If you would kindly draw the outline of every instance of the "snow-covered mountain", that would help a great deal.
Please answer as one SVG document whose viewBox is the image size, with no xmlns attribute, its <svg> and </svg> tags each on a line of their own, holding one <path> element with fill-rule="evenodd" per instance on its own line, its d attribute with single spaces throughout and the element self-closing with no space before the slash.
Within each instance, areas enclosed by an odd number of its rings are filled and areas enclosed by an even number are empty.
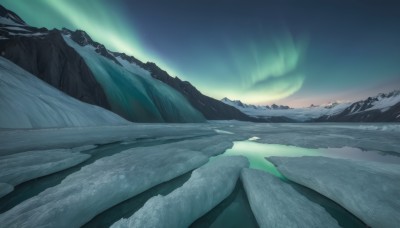
<svg viewBox="0 0 400 228">
<path fill-rule="evenodd" d="M 130 123 L 117 115 L 100 107 L 82 102 L 73 98 L 42 81 L 8 60 L 0 56 L 0 128 L 38 128 L 61 127 L 75 127 L 88 126 L 111 125 L 129 124 Z"/>
<path fill-rule="evenodd" d="M 288 106 L 272 104 L 271 106 L 265 105 L 266 106 L 260 105 L 255 105 L 242 103 L 240 100 L 230 100 L 230 99 L 226 97 L 220 100 L 226 104 L 240 108 L 244 110 L 248 109 L 261 110 L 272 110 L 270 109 L 277 110 L 283 110 L 290 109 L 290 107 Z"/>
<path fill-rule="evenodd" d="M 400 122 L 400 90 L 396 90 L 388 93 L 381 93 L 376 96 L 372 97 L 349 104 L 344 110 L 339 113 L 328 115 L 324 115 L 315 120 L 316 121 L 341 122 L 389 122 L 393 121 Z"/>
<path fill-rule="evenodd" d="M 317 106 L 313 105 L 305 108 L 291 108 L 284 106 L 272 105 L 272 107 L 266 106 L 258 106 L 245 104 L 240 101 L 233 101 L 226 98 L 222 99 L 221 101 L 236 108 L 249 115 L 260 118 L 281 117 L 286 117 L 296 121 L 304 122 L 305 121 L 332 122 L 377 122 L 400 121 L 400 91 L 394 91 L 386 94 L 382 93 L 374 97 L 370 97 L 365 100 L 355 102 L 339 103 L 335 102 L 330 104 Z"/>
<path fill-rule="evenodd" d="M 39 28 L 29 26 L 15 14 L 0 6 L 0 17 L 4 19 L 0 20 L 0 52 L 3 56 L 44 81 L 73 97 L 85 102 L 106 108 L 134 122 L 200 122 L 206 119 L 224 119 L 255 120 L 240 111 L 217 100 L 203 95 L 189 83 L 182 81 L 176 77 L 172 77 L 153 63 L 144 63 L 131 56 L 122 53 L 112 52 L 103 45 L 91 39 L 87 33 L 79 30 L 75 31 Z M 18 18 L 13 21 L 9 18 Z"/>
<path fill-rule="evenodd" d="M 3 56 L 11 60 L 22 67 L 55 87 L 80 100 L 106 108 L 129 120 L 136 122 L 199 122 L 204 121 L 203 115 L 188 102 L 183 95 L 169 86 L 151 77 L 149 72 L 138 70 L 131 64 L 121 64 L 105 46 L 93 41 L 84 31 L 55 30 L 38 32 L 33 28 L 22 24 L 18 28 L 15 26 L 11 28 L 7 25 L 2 25 L 0 28 L 4 28 L 1 34 L 0 49 Z"/>
</svg>

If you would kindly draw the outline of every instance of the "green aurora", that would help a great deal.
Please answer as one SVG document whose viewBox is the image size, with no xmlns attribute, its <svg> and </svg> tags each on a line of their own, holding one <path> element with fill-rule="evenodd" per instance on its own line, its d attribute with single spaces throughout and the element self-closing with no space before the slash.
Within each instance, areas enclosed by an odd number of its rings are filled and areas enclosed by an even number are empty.
<svg viewBox="0 0 400 228">
<path fill-rule="evenodd" d="M 225 97 L 241 100 L 248 103 L 263 104 L 279 103 L 294 106 L 303 106 L 337 100 L 352 100 L 376 93 L 396 88 L 395 84 L 400 81 L 400 46 L 398 42 L 400 34 L 396 21 L 395 7 L 369 4 L 355 7 L 351 4 L 344 5 L 339 3 L 323 5 L 313 1 L 309 7 L 301 7 L 297 4 L 287 4 L 271 1 L 234 4 L 224 1 L 216 3 L 209 2 L 159 1 L 150 0 L 145 2 L 121 0 L 112 1 L 98 0 L 2 0 L 3 5 L 17 13 L 29 24 L 38 27 L 80 29 L 84 30 L 95 40 L 103 44 L 112 51 L 117 51 L 132 55 L 141 60 L 154 62 L 171 75 L 190 82 L 205 94 L 218 99 Z"/>
</svg>

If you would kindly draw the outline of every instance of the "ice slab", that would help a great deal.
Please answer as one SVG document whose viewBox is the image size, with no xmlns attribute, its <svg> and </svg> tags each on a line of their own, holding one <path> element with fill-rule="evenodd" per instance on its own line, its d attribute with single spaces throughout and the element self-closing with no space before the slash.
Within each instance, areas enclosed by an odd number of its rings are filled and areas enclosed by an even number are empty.
<svg viewBox="0 0 400 228">
<path fill-rule="evenodd" d="M 3 57 L 0 57 L 0 128 L 34 128 L 57 127 L 85 126 L 108 125 L 116 125 L 127 124 L 130 123 L 117 115 L 109 111 L 94 105 L 84 103 L 69 96 L 44 82 Z"/>
<path fill-rule="evenodd" d="M 284 228 L 289 227 L 313 227 L 317 228 L 322 227 L 340 227 L 335 219 L 330 216 L 325 210 L 324 208 L 309 200 L 286 183 L 274 176 L 263 171 L 251 169 L 242 169 L 241 178 L 252 210 L 260 227 L 280 227 Z"/>
<path fill-rule="evenodd" d="M 91 156 L 88 154 L 84 154 L 65 149 L 55 149 L 57 150 L 34 151 L 29 151 L 6 156 L 0 156 L 0 182 L 8 183 L 14 186 L 29 180 L 56 172 L 73 166 L 86 160 Z"/>
<path fill-rule="evenodd" d="M 12 185 L 5 183 L 0 183 L 0 198 L 5 195 L 13 191 L 14 187 Z"/>
<path fill-rule="evenodd" d="M 156 185 L 174 178 L 200 166 L 208 161 L 207 157 L 200 153 L 182 149 L 177 149 L 166 144 L 164 145 L 151 147 L 133 148 L 108 157 L 100 159 L 65 178 L 60 184 L 47 189 L 38 195 L 27 200 L 16 206 L 10 210 L 0 215 L 0 224 L 5 227 L 78 227 L 84 224 L 101 212 Z"/>
<path fill-rule="evenodd" d="M 203 215 L 214 207 L 229 195 L 233 190 L 240 174 L 241 169 L 249 165 L 246 158 L 239 156 L 232 156 L 230 157 L 220 157 L 193 171 L 190 179 L 181 187 L 175 190 L 171 193 L 165 196 L 158 195 L 148 200 L 143 207 L 128 219 L 122 219 L 112 225 L 113 228 L 121 227 L 187 227 L 195 220 Z"/>
<path fill-rule="evenodd" d="M 286 177 L 291 180 L 314 190 L 338 203 L 363 221 L 368 225 L 372 227 L 397 227 L 400 222 L 400 165 L 380 163 L 319 157 L 301 157 L 297 158 L 281 157 L 271 157 L 267 159 L 275 164 L 280 172 Z"/>
<path fill-rule="evenodd" d="M 12 153 L 31 150 L 38 150 L 62 148 L 70 148 L 93 144 L 102 144 L 119 141 L 124 141 L 135 140 L 141 138 L 158 138 L 167 136 L 171 138 L 176 137 L 191 137 L 207 135 L 215 135 L 215 132 L 205 127 L 199 129 L 199 125 L 195 124 L 129 124 L 131 125 L 116 126 L 82 127 L 76 128 L 60 128 L 40 129 L 18 130 L 0 130 L 0 155 L 12 154 Z"/>
</svg>

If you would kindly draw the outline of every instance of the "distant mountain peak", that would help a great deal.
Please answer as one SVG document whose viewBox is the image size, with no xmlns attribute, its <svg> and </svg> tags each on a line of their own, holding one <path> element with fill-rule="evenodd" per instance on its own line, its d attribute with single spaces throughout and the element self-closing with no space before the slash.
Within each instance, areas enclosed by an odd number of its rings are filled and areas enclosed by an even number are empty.
<svg viewBox="0 0 400 228">
<path fill-rule="evenodd" d="M 239 100 L 232 100 L 226 97 L 225 97 L 221 99 L 221 101 L 229 105 L 233 106 L 237 108 L 249 108 L 262 110 L 269 109 L 290 109 L 290 107 L 289 106 L 273 104 L 271 106 L 265 105 L 260 105 L 246 104 Z"/>
</svg>

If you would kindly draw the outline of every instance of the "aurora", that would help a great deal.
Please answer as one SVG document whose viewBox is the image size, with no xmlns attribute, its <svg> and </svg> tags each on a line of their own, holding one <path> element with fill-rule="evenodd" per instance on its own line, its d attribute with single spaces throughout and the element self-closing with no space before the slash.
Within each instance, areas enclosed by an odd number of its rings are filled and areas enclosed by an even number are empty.
<svg viewBox="0 0 400 228">
<path fill-rule="evenodd" d="M 166 1 L 137 1 L 119 0 L 115 1 L 95 0 L 53 0 L 21 1 L 3 0 L 2 4 L 19 14 L 29 24 L 38 27 L 80 29 L 85 31 L 94 39 L 113 51 L 123 52 L 144 61 L 154 62 L 172 76 L 176 76 L 191 83 L 203 93 L 217 99 L 227 97 L 254 104 L 285 104 L 296 107 L 327 103 L 334 101 L 348 101 L 395 89 L 400 82 L 400 44 L 400 31 L 395 23 L 400 20 L 398 3 L 381 4 L 371 1 L 360 3 L 358 1 L 322 3 L 318 1 L 309 1 L 305 3 L 272 1 L 250 1 L 246 2 L 226 1 L 211 1 L 191 2 L 178 0 Z"/>
</svg>

